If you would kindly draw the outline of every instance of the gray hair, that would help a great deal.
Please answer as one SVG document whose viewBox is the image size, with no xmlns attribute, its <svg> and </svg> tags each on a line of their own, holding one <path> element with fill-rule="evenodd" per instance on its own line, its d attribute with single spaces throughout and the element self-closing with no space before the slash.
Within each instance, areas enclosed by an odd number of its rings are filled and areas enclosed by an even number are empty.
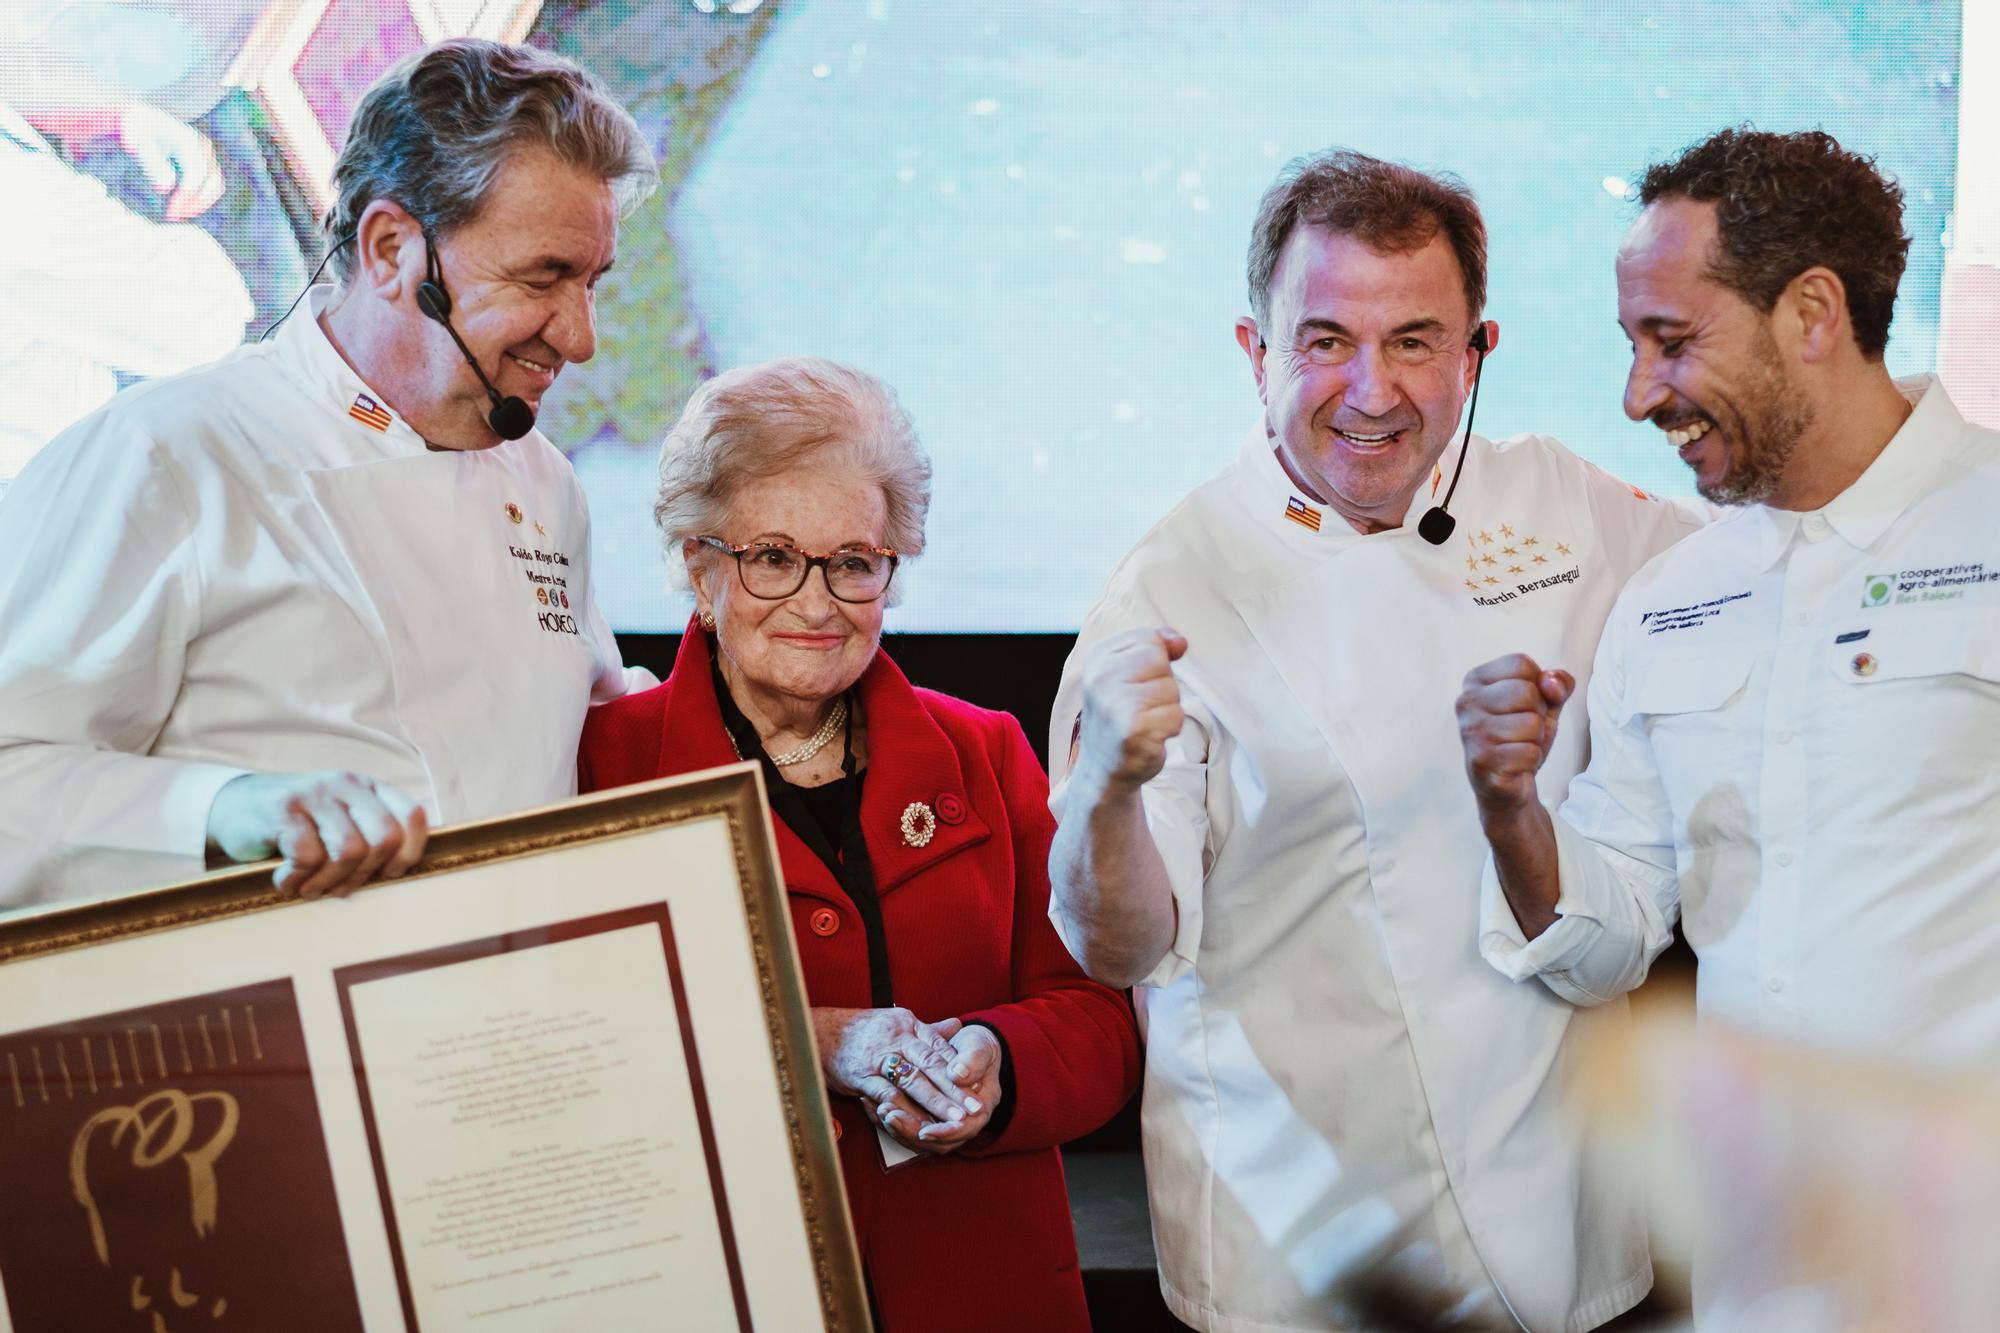
<svg viewBox="0 0 2000 1333">
<path fill-rule="evenodd" d="M 377 199 L 394 199 L 431 235 L 441 237 L 477 218 L 500 171 L 516 148 L 535 145 L 611 184 L 622 216 L 627 216 L 657 188 L 658 174 L 650 146 L 629 113 L 612 100 L 590 74 L 570 60 L 531 47 L 461 37 L 439 43 L 391 68 L 362 97 L 334 170 L 335 201 L 322 221 L 337 280 L 344 282 L 354 270 L 353 251 L 346 246 L 367 207 Z"/>
<path fill-rule="evenodd" d="M 887 384 L 864 372 L 820 357 L 793 357 L 729 371 L 698 387 L 662 445 L 654 513 L 673 580 L 686 577 L 681 545 L 693 536 L 718 535 L 731 517 L 732 500 L 745 481 L 782 474 L 809 461 L 826 461 L 859 479 L 879 484 L 888 510 L 884 543 L 908 559 L 922 552 L 932 470 L 908 416 Z M 892 603 L 900 585 L 892 585 Z"/>
<path fill-rule="evenodd" d="M 1479 322 L 1486 294 L 1487 234 L 1475 197 L 1460 179 L 1446 172 L 1429 173 L 1345 149 L 1329 149 L 1292 159 L 1266 190 L 1255 218 L 1246 267 L 1248 294 L 1254 316 L 1261 327 L 1269 322 L 1269 286 L 1280 256 L 1292 232 L 1302 224 L 1353 237 L 1380 254 L 1409 254 L 1426 246 L 1442 231 L 1459 265 L 1471 322 Z"/>
</svg>

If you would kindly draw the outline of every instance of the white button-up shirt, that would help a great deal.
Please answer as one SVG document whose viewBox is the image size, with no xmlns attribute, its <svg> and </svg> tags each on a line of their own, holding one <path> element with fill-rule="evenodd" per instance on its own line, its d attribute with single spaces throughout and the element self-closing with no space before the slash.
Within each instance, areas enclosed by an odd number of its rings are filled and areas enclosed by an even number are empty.
<svg viewBox="0 0 2000 1333">
<path fill-rule="evenodd" d="M 1589 692 L 1592 760 L 1555 819 L 1560 856 L 1560 921 L 1525 944 L 1489 864 L 1482 909 L 1482 951 L 1508 977 L 1540 976 L 1556 993 L 1588 1005 L 1636 986 L 1680 919 L 1699 961 L 1699 1012 L 1757 1035 L 1962 1064 L 2000 1055 L 2000 618 L 2000 434 L 1965 424 L 1940 386 L 1923 377 L 1901 384 L 1914 412 L 1860 479 L 1819 512 L 1746 508 L 1663 555 L 1628 585 L 1606 628 Z"/>
<path fill-rule="evenodd" d="M 1147 1036 L 1143 1136 L 1154 1232 L 1168 1305 L 1186 1323 L 1229 1332 L 1344 1327 L 1332 1290 L 1345 1274 L 1392 1254 L 1397 1270 L 1541 1331 L 1592 1328 L 1636 1302 L 1651 1282 L 1638 1205 L 1586 1159 L 1561 1102 L 1577 1030 L 1622 1018 L 1613 1010 L 1580 1011 L 1541 987 L 1508 983 L 1480 961 L 1476 936 L 1477 885 L 1485 847 L 1462 767 L 1452 705 L 1468 668 L 1512 650 L 1586 665 L 1616 593 L 1633 571 L 1697 524 L 1687 511 L 1643 496 L 1543 437 L 1472 443 L 1454 536 L 1434 547 L 1409 528 L 1363 536 L 1295 492 L 1259 428 L 1230 467 L 1179 504 L 1121 563 L 1084 625 L 1057 699 L 1050 750 L 1060 818 L 1081 665 L 1093 642 L 1132 625 L 1173 625 L 1190 643 L 1175 669 L 1188 721 L 1143 802 L 1176 898 L 1179 926 L 1169 954 L 1135 995 Z M 1563 737 L 1543 778 L 1552 797 L 1584 763 L 1582 727 Z"/>
</svg>

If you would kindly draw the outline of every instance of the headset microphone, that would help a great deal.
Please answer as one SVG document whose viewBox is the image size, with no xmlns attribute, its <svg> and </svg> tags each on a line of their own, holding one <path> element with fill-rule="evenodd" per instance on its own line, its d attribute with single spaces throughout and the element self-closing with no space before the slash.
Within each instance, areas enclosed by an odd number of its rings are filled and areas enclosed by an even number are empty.
<svg viewBox="0 0 2000 1333">
<path fill-rule="evenodd" d="M 1442 502 L 1428 510 L 1418 522 L 1418 534 L 1431 545 L 1441 545 L 1449 539 L 1455 529 L 1456 521 L 1447 511 L 1463 469 L 1471 435 L 1484 359 L 1490 346 L 1485 324 L 1482 322 L 1471 337 L 1470 344 L 1477 354 L 1474 383 L 1468 407 L 1464 437 L 1450 485 Z"/>
<path fill-rule="evenodd" d="M 417 305 L 423 314 L 443 326 L 482 385 L 492 405 L 487 419 L 492 430 L 504 440 L 519 440 L 534 428 L 536 418 L 533 409 L 520 397 L 500 395 L 450 321 L 451 300 L 443 285 L 443 276 L 435 251 L 426 235 L 428 277 L 416 289 Z"/>
</svg>

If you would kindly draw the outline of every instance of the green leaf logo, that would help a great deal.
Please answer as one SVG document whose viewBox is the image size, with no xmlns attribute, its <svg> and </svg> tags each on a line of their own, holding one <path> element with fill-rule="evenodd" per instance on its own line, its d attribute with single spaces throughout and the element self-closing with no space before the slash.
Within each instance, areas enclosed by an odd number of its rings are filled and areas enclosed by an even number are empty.
<svg viewBox="0 0 2000 1333">
<path fill-rule="evenodd" d="M 1875 575 L 1865 576 L 1863 599 L 1861 604 L 1864 609 L 1880 607 L 1888 604 L 1894 587 L 1893 577 L 1889 576 Z"/>
</svg>

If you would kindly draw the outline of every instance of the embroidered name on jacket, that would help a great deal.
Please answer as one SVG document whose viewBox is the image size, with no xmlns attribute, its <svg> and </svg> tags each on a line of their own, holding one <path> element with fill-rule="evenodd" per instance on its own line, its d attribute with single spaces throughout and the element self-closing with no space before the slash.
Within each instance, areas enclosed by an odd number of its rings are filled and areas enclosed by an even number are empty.
<svg viewBox="0 0 2000 1333">
<path fill-rule="evenodd" d="M 1580 562 L 1575 562 L 1570 545 L 1566 541 L 1530 533 L 1520 533 L 1510 524 L 1502 523 L 1490 528 L 1467 532 L 1464 586 L 1472 593 L 1471 600 L 1481 606 L 1499 605 L 1533 593 L 1577 582 L 1581 576 Z"/>
<path fill-rule="evenodd" d="M 1648 635 L 1664 632 L 1700 628 L 1724 613 L 1729 606 L 1752 596 L 1751 591 L 1746 590 L 1694 604 L 1648 611 L 1641 613 L 1640 622 Z"/>
<path fill-rule="evenodd" d="M 580 636 L 580 627 L 574 614 L 570 614 L 571 600 L 568 594 L 569 558 L 560 551 L 550 551 L 509 543 L 508 553 L 523 566 L 522 571 L 531 587 L 536 606 L 537 623 L 545 632 Z"/>
</svg>

